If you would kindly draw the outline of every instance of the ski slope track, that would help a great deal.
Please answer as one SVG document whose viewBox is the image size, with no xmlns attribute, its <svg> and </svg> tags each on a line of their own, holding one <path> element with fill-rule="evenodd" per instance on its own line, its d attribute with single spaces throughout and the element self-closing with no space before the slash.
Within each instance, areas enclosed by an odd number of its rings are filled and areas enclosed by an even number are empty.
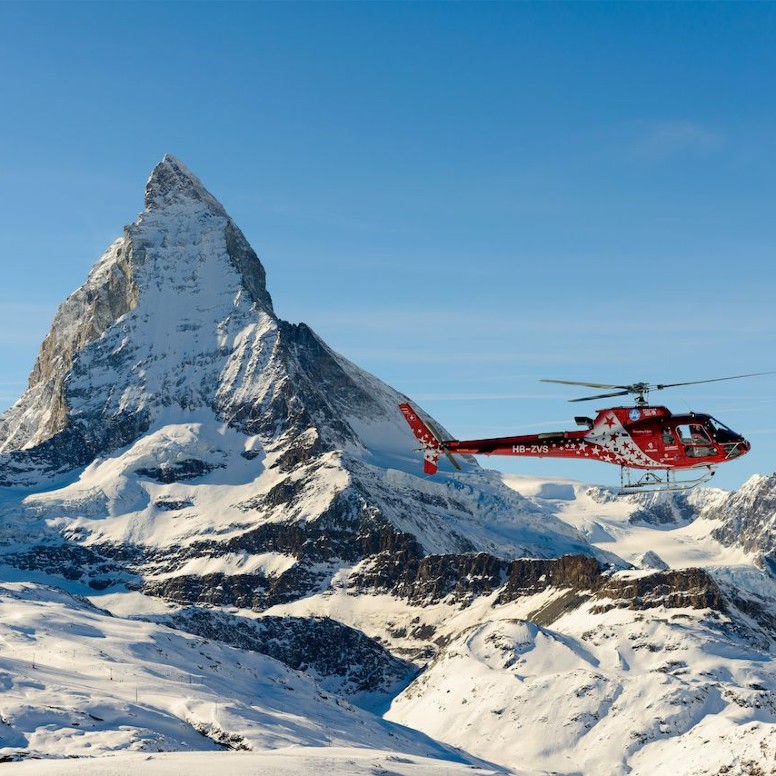
<svg viewBox="0 0 776 776">
<path fill-rule="evenodd" d="M 461 472 L 444 465 L 433 479 L 422 475 L 422 461 L 398 405 L 408 399 L 333 351 L 305 323 L 289 323 L 276 316 L 261 262 L 223 207 L 179 160 L 166 155 L 147 180 L 144 211 L 96 262 L 85 283 L 60 306 L 23 394 L 0 418 L 0 755 L 10 773 L 197 773 L 490 774 L 776 774 L 776 583 L 773 578 L 776 475 L 755 477 L 736 494 L 702 488 L 687 494 L 616 495 L 609 489 L 572 482 L 501 475 L 463 457 Z"/>
</svg>

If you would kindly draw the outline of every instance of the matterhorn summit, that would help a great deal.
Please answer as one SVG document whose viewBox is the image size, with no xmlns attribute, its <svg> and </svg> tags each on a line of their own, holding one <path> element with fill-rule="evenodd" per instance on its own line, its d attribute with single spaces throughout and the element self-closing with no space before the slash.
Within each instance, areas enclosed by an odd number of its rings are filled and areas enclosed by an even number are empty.
<svg viewBox="0 0 776 776">
<path fill-rule="evenodd" d="M 243 361 L 265 346 L 271 352 L 277 328 L 261 264 L 223 208 L 181 163 L 167 155 L 155 168 L 146 186 L 146 210 L 100 258 L 84 284 L 63 303 L 43 344 L 24 396 L 0 421 L 0 450 L 11 457 L 0 478 L 4 484 L 32 484 L 38 477 L 68 471 L 132 441 L 152 426 L 164 409 L 210 407 L 223 414 L 240 412 L 239 403 L 248 399 L 243 390 L 254 374 Z"/>
</svg>

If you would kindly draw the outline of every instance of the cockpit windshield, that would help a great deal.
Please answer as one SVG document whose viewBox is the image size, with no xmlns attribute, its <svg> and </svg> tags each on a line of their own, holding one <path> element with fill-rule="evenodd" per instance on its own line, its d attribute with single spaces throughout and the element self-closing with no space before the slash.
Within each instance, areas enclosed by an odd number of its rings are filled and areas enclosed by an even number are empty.
<svg viewBox="0 0 776 776">
<path fill-rule="evenodd" d="M 708 423 L 713 432 L 715 440 L 719 442 L 726 442 L 739 440 L 741 436 L 731 429 L 711 416 L 708 416 Z"/>
</svg>

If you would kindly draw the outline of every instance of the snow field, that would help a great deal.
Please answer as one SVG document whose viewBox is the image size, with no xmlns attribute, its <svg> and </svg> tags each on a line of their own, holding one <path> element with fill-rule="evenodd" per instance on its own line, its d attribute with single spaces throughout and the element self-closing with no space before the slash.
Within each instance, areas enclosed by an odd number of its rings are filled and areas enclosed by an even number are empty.
<svg viewBox="0 0 776 776">
<path fill-rule="evenodd" d="M 113 752 L 217 751 L 224 749 L 273 749 L 294 746 L 333 746 L 377 748 L 460 761 L 460 757 L 416 732 L 392 724 L 323 691 L 313 680 L 268 657 L 235 649 L 147 622 L 116 618 L 59 590 L 23 583 L 0 585 L 0 605 L 4 614 L 0 626 L 0 757 L 92 757 Z"/>
<path fill-rule="evenodd" d="M 102 757 L 98 759 L 71 761 L 32 761 L 3 765 L 11 776 L 66 776 L 73 774 L 92 776 L 211 776 L 215 773 L 223 773 L 229 776 L 322 776 L 327 773 L 342 776 L 485 776 L 523 776 L 522 772 L 509 771 L 496 767 L 478 766 L 394 753 L 390 750 L 334 747 L 322 748 L 311 746 L 259 752 L 237 752 L 228 754 L 207 752 L 195 753 L 128 754 Z"/>
</svg>

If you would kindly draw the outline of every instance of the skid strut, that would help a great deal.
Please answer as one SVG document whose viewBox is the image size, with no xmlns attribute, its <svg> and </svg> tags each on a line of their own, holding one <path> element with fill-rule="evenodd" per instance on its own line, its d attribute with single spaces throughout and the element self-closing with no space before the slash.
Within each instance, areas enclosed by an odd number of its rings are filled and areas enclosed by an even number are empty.
<svg viewBox="0 0 776 776">
<path fill-rule="evenodd" d="M 685 479 L 677 479 L 676 470 L 634 470 L 627 467 L 621 467 L 620 477 L 621 481 L 620 492 L 624 494 L 631 493 L 667 491 L 679 491 L 688 490 L 708 481 L 715 473 L 714 467 L 706 466 L 701 474 L 697 477 Z M 697 473 L 697 469 L 693 471 Z"/>
</svg>

